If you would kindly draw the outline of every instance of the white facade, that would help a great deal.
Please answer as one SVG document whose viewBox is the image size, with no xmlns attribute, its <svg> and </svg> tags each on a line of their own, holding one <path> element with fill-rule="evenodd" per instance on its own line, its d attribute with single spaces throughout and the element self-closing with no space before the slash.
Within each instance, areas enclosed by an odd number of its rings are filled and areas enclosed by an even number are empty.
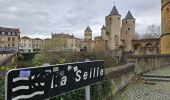
<svg viewBox="0 0 170 100">
<path fill-rule="evenodd" d="M 22 52 L 33 52 L 32 46 L 32 42 L 31 38 L 27 37 L 22 37 L 20 40 L 19 46 L 19 50 Z"/>
</svg>

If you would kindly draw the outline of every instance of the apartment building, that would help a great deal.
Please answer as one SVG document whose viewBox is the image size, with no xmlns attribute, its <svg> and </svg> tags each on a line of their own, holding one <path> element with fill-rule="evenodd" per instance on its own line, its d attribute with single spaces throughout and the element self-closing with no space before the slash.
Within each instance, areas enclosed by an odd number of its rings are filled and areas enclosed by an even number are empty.
<svg viewBox="0 0 170 100">
<path fill-rule="evenodd" d="M 19 50 L 22 52 L 33 52 L 32 45 L 32 39 L 26 36 L 22 37 L 21 37 L 20 41 Z"/>
<path fill-rule="evenodd" d="M 19 49 L 19 44 L 20 36 L 20 32 L 19 28 L 14 28 L 0 27 L 0 51 L 10 51 L 17 52 Z"/>
</svg>

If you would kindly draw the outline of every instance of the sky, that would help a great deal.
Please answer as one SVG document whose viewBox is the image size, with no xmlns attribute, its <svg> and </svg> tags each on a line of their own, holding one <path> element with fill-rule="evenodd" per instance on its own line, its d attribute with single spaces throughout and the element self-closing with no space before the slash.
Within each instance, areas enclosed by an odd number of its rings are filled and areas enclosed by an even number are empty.
<svg viewBox="0 0 170 100">
<path fill-rule="evenodd" d="M 60 33 L 62 32 L 72 34 L 79 38 L 83 38 L 84 36 L 84 31 L 87 26 L 90 26 L 93 32 L 93 37 L 95 37 L 101 35 L 101 28 L 105 22 L 105 18 L 110 12 L 115 4 L 120 14 L 122 19 L 126 16 L 126 15 L 129 9 L 134 17 L 135 17 L 136 21 L 136 32 L 140 33 L 141 34 L 145 33 L 148 25 L 153 25 L 151 24 L 160 25 L 161 19 L 161 0 L 0 0 L 0 27 L 20 28 L 21 34 L 21 36 L 28 36 L 32 38 L 50 38 L 52 32 L 55 33 Z"/>
</svg>

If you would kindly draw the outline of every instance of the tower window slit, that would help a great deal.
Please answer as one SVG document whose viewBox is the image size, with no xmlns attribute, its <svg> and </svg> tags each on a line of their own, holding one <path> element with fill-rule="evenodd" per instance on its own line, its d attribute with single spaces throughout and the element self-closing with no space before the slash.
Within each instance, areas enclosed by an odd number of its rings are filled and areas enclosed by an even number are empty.
<svg viewBox="0 0 170 100">
<path fill-rule="evenodd" d="M 168 9 L 167 7 L 166 12 L 169 13 L 169 8 Z"/>
</svg>

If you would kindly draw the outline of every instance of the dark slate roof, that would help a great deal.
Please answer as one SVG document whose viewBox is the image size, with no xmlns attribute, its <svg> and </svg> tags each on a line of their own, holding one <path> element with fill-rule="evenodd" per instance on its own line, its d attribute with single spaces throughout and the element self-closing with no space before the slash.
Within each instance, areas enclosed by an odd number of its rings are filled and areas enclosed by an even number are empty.
<svg viewBox="0 0 170 100">
<path fill-rule="evenodd" d="M 88 26 L 87 27 L 84 32 L 92 32 L 91 28 Z"/>
<path fill-rule="evenodd" d="M 0 31 L 5 32 L 15 32 L 20 33 L 20 32 L 19 28 L 10 28 L 4 27 L 0 27 Z"/>
<path fill-rule="evenodd" d="M 114 6 L 111 11 L 109 15 L 108 16 L 116 15 L 120 15 L 115 5 Z"/>
<path fill-rule="evenodd" d="M 26 36 L 25 36 L 21 38 L 24 39 L 32 39 L 30 38 Z"/>
<path fill-rule="evenodd" d="M 135 19 L 132 15 L 130 11 L 129 10 L 125 18 L 123 19 Z"/>
<path fill-rule="evenodd" d="M 102 29 L 106 29 L 106 28 L 103 24 Z"/>
</svg>

